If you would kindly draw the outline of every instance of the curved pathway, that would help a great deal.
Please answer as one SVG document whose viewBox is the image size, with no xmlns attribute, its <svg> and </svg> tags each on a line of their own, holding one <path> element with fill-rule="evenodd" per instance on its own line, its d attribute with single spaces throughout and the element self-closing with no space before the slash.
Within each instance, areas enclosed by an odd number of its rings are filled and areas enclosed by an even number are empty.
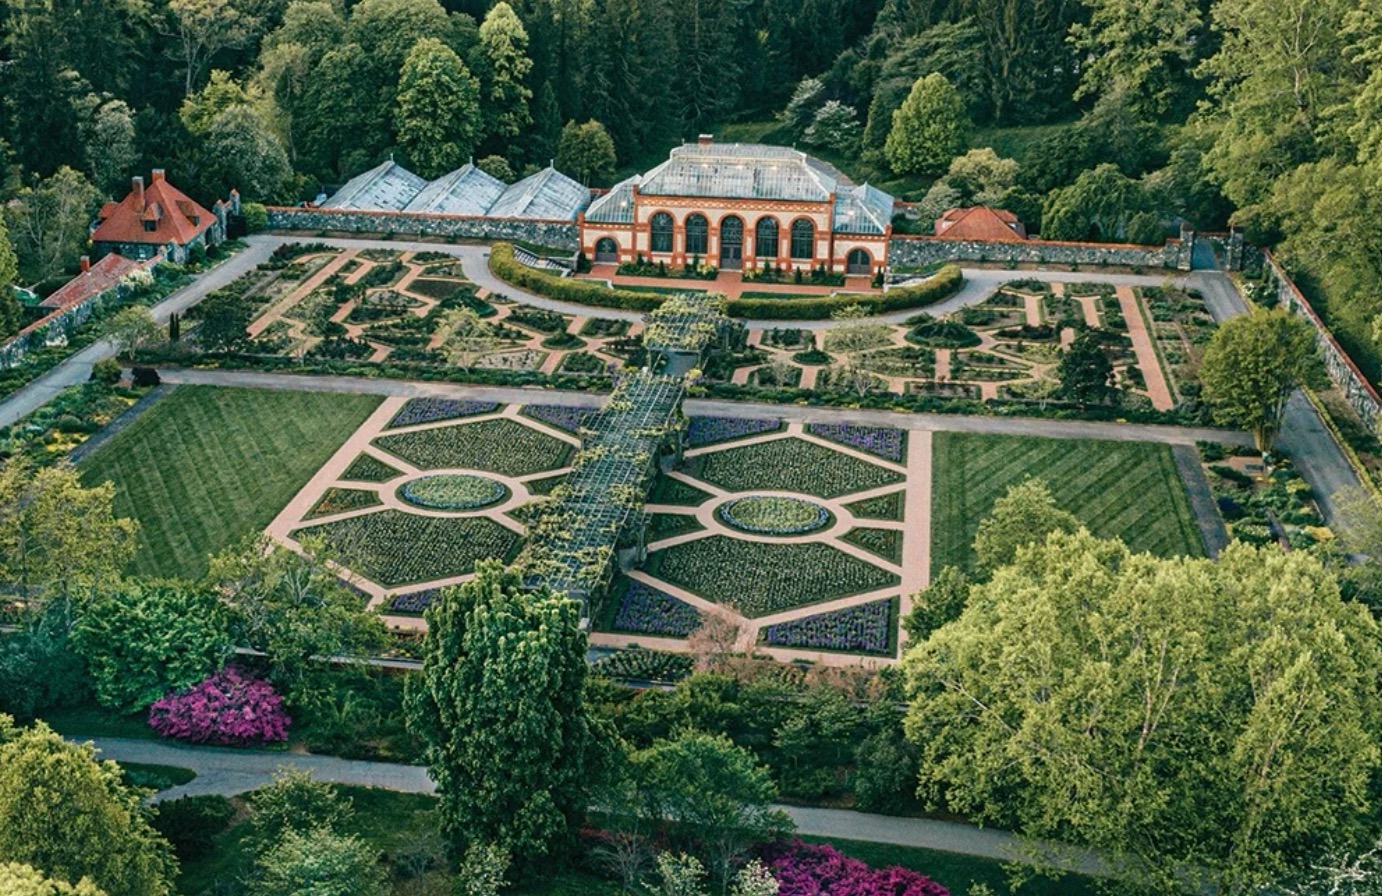
<svg viewBox="0 0 1382 896">
<path fill-rule="evenodd" d="M 97 738 L 91 741 L 101 753 L 99 758 L 182 767 L 194 771 L 198 776 L 187 784 L 162 791 L 155 796 L 154 801 L 209 794 L 234 796 L 269 784 L 276 770 L 286 767 L 309 771 L 320 781 L 425 794 L 435 793 L 435 785 L 424 767 L 344 759 L 297 753 L 191 746 L 152 740 Z M 1065 871 L 1104 876 L 1112 874 L 1111 866 L 1091 851 L 1052 844 L 1033 844 L 1011 833 L 951 822 L 875 815 L 844 810 L 780 806 L 794 820 L 799 834 L 833 839 L 864 841 L 925 848 L 1004 861 L 1030 862 L 1040 858 Z M 88 739 L 74 736 L 67 739 L 80 742 Z"/>
</svg>

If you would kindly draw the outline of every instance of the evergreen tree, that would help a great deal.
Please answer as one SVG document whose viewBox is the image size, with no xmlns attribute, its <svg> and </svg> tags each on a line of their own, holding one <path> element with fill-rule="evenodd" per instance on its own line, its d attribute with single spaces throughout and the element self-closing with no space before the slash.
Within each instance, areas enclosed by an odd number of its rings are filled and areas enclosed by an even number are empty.
<svg viewBox="0 0 1382 896">
<path fill-rule="evenodd" d="M 533 64 L 527 55 L 529 39 L 522 23 L 509 4 L 502 0 L 489 11 L 480 27 L 480 53 L 484 63 L 481 71 L 487 136 L 496 149 L 511 146 L 510 139 L 523 133 L 533 119 L 528 106 L 533 94 L 527 83 Z"/>
<path fill-rule="evenodd" d="M 9 238 L 9 232 L 5 220 L 4 209 L 0 206 L 0 291 L 4 291 L 9 296 L 9 286 L 14 283 L 18 274 L 18 263 L 16 254 Z"/>
<path fill-rule="evenodd" d="M 481 124 L 478 83 L 455 52 L 438 40 L 429 38 L 418 42 L 405 61 L 400 77 L 395 121 L 399 143 L 408 153 L 410 160 L 423 177 L 435 178 L 462 165 L 473 153 L 479 141 Z"/>
<path fill-rule="evenodd" d="M 1086 329 L 1077 335 L 1067 351 L 1062 356 L 1057 369 L 1061 397 L 1085 404 L 1101 404 L 1107 402 L 1116 392 L 1113 367 L 1104 350 L 1095 331 Z"/>
<path fill-rule="evenodd" d="M 422 672 L 408 681 L 406 705 L 410 729 L 426 743 L 425 756 L 441 798 L 442 828 L 458 857 L 474 844 L 492 844 L 510 853 L 517 869 L 534 869 L 575 831 L 601 747 L 583 701 L 587 676 L 586 637 L 578 630 L 579 604 L 546 590 L 524 591 L 519 572 L 489 560 L 477 565 L 475 580 L 445 591 L 426 610 L 427 629 Z"/>
<path fill-rule="evenodd" d="M 935 175 L 942 173 L 963 148 L 967 139 L 969 124 L 961 98 L 943 75 L 933 73 L 915 82 L 907 98 L 893 115 L 893 123 L 884 148 L 889 165 L 899 174 Z"/>
</svg>

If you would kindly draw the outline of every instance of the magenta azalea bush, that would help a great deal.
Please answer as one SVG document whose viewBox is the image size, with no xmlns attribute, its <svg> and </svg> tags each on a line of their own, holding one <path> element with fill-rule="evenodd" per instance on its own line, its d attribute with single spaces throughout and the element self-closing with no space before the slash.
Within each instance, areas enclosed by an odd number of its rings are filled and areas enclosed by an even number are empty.
<svg viewBox="0 0 1382 896">
<path fill-rule="evenodd" d="M 167 694 L 151 706 L 149 724 L 161 736 L 197 743 L 229 745 L 247 745 L 286 740 L 290 718 L 282 708 L 282 699 L 268 682 L 246 676 L 234 667 L 226 667 L 183 692 Z"/>
<path fill-rule="evenodd" d="M 779 882 L 779 896 L 949 896 L 949 891 L 934 881 L 919 873 L 898 867 L 872 869 L 864 862 L 846 856 L 830 846 L 807 844 L 798 840 L 769 847 L 763 858 L 768 869 Z"/>
</svg>

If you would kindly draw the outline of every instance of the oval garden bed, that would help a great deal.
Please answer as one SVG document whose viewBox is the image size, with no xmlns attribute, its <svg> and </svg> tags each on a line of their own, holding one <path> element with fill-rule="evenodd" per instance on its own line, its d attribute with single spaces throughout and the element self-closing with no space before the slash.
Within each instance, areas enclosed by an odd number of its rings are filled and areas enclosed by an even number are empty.
<svg viewBox="0 0 1382 896">
<path fill-rule="evenodd" d="M 717 515 L 725 523 L 738 530 L 755 534 L 775 536 L 794 536 L 819 531 L 833 522 L 833 515 L 823 506 L 805 499 L 780 496 L 751 495 L 729 501 L 718 508 Z"/>
<path fill-rule="evenodd" d="M 408 504 L 425 509 L 447 511 L 466 511 L 482 509 L 500 503 L 508 497 L 509 491 L 502 483 L 486 477 L 468 474 L 435 474 L 411 480 L 403 484 L 398 490 L 399 497 Z"/>
</svg>

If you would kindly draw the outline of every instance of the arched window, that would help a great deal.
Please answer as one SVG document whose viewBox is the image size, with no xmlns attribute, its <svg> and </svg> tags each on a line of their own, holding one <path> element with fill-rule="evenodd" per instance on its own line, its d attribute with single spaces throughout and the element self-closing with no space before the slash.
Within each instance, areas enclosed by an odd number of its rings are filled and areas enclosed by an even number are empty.
<svg viewBox="0 0 1382 896">
<path fill-rule="evenodd" d="M 653 216 L 650 223 L 651 233 L 651 251 L 669 253 L 673 251 L 673 240 L 674 222 L 671 214 L 660 212 Z"/>
<path fill-rule="evenodd" d="M 799 219 L 793 222 L 791 230 L 791 258 L 796 259 L 804 259 L 809 260 L 814 258 L 814 225 L 809 219 Z"/>
<path fill-rule="evenodd" d="M 868 252 L 860 247 L 849 251 L 847 258 L 847 273 L 853 275 L 869 274 L 871 271 L 871 258 Z"/>
<path fill-rule="evenodd" d="M 618 261 L 618 247 L 616 242 L 611 238 L 605 237 L 598 240 L 595 247 L 595 259 L 596 263 L 614 263 Z"/>
<path fill-rule="evenodd" d="M 778 256 L 779 225 L 777 219 L 770 217 L 764 217 L 757 222 L 755 230 L 755 251 L 756 257 L 774 259 Z"/>
<path fill-rule="evenodd" d="M 686 255 L 703 255 L 707 252 L 708 242 L 708 222 L 705 216 L 698 213 L 687 216 L 685 227 L 686 233 Z"/>
</svg>

